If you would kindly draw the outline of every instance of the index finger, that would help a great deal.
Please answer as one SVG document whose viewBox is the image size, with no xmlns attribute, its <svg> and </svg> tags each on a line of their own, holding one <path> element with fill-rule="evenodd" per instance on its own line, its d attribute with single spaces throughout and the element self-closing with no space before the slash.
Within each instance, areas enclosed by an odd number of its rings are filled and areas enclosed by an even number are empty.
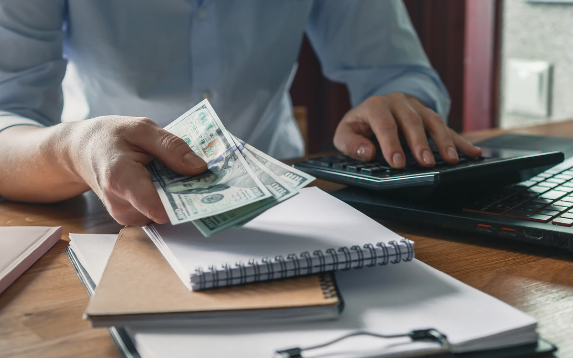
<svg viewBox="0 0 573 360">
<path fill-rule="evenodd" d="M 405 167 L 406 163 L 404 152 L 401 146 L 398 133 L 398 126 L 394 117 L 387 107 L 382 107 L 374 114 L 369 114 L 368 119 L 369 124 L 379 143 L 385 160 L 394 168 L 401 168 Z"/>
<path fill-rule="evenodd" d="M 117 188 L 121 190 L 115 194 L 120 196 L 130 203 L 136 210 L 153 221 L 161 224 L 169 222 L 169 218 L 157 191 L 151 180 L 151 176 L 148 170 L 141 164 L 137 163 L 133 163 L 134 166 L 124 172 L 126 175 L 117 180 Z"/>
</svg>

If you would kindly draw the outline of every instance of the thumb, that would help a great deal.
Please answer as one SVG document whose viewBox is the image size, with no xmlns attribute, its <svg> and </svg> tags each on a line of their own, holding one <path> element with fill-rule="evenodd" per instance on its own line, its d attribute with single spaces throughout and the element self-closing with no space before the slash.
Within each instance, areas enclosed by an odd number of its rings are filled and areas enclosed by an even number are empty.
<svg viewBox="0 0 573 360">
<path fill-rule="evenodd" d="M 207 165 L 205 161 L 195 154 L 185 141 L 173 134 L 156 125 L 151 127 L 147 127 L 144 131 L 139 132 L 136 137 L 136 144 L 167 165 L 172 170 L 183 175 L 193 175 L 201 173 L 207 169 Z"/>
<path fill-rule="evenodd" d="M 351 127 L 341 122 L 336 131 L 334 138 L 334 144 L 337 149 L 343 153 L 355 159 L 363 161 L 368 161 L 374 158 L 376 151 L 374 144 L 368 138 L 353 131 Z"/>
</svg>

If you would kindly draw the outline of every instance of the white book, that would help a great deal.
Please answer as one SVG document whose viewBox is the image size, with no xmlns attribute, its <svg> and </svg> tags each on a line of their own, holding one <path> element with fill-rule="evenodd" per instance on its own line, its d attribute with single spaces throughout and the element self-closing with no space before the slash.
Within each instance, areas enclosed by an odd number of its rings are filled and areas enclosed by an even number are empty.
<svg viewBox="0 0 573 360">
<path fill-rule="evenodd" d="M 387 267 L 374 267 L 359 271 L 337 272 L 336 276 L 340 291 L 346 303 L 345 310 L 337 320 L 300 323 L 252 324 L 247 323 L 215 326 L 180 327 L 176 326 L 161 328 L 150 326 L 129 327 L 125 329 L 142 357 L 272 357 L 277 350 L 322 344 L 355 331 L 366 331 L 378 334 L 406 333 L 416 329 L 435 328 L 447 336 L 453 352 L 462 352 L 492 349 L 535 343 L 538 338 L 536 331 L 537 322 L 534 318 L 415 259 L 410 263 Z M 403 338 L 388 340 L 365 337 L 356 337 L 313 351 L 303 352 L 304 357 L 331 357 L 396 356 L 414 350 L 433 350 L 436 346 L 431 343 L 412 343 Z M 71 234 L 71 246 L 86 269 L 92 269 L 89 274 L 96 284 L 100 278 L 115 241 L 112 237 L 97 235 L 84 235 L 77 238 Z M 95 244 L 106 251 L 91 251 Z"/>
<path fill-rule="evenodd" d="M 61 239 L 62 231 L 61 227 L 20 226 L 8 226 L 4 227 L 0 227 L 0 294 L 21 275 L 45 253 L 59 240 Z"/>
<path fill-rule="evenodd" d="M 196 290 L 290 277 L 330 271 L 357 269 L 409 261 L 414 257 L 413 241 L 405 239 L 348 205 L 316 187 L 302 189 L 298 195 L 268 210 L 240 228 L 231 229 L 205 238 L 191 222 L 174 226 L 170 224 L 159 225 L 154 224 L 144 229 L 188 288 Z"/>
</svg>

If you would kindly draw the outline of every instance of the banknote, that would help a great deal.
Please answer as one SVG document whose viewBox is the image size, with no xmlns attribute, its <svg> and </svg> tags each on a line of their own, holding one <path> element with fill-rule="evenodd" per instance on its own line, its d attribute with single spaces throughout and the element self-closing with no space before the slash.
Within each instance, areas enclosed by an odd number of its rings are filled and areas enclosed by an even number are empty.
<svg viewBox="0 0 573 360">
<path fill-rule="evenodd" d="M 185 141 L 197 155 L 207 162 L 208 171 L 194 176 L 183 176 L 172 171 L 164 164 L 155 158 L 147 167 L 152 175 L 152 179 L 171 222 L 174 225 L 219 214 L 255 203 L 268 198 L 272 198 L 272 194 L 255 175 L 207 100 L 204 100 L 164 128 Z"/>
<path fill-rule="evenodd" d="M 275 175 L 268 169 L 263 166 L 253 155 L 245 151 L 244 147 L 240 144 L 238 144 L 239 149 L 244 156 L 247 163 L 257 177 L 271 193 L 273 197 L 236 209 L 217 215 L 215 215 L 193 221 L 194 225 L 207 237 L 233 226 L 245 223 L 271 207 L 297 194 L 298 190 L 289 185 L 286 181 Z"/>
<path fill-rule="evenodd" d="M 233 136 L 234 139 L 239 146 L 244 146 L 245 150 L 243 153 L 250 154 L 261 163 L 264 167 L 268 169 L 276 176 L 283 180 L 291 186 L 297 189 L 301 189 L 310 183 L 315 180 L 315 178 L 301 171 L 283 163 L 262 152 L 238 138 Z"/>
</svg>

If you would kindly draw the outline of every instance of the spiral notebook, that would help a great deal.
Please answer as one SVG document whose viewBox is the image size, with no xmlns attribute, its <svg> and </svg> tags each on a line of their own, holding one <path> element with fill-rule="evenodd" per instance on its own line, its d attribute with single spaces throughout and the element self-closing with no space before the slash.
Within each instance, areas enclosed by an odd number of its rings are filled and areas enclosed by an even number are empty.
<svg viewBox="0 0 573 360">
<path fill-rule="evenodd" d="M 173 226 L 169 224 L 160 225 L 154 224 L 144 229 L 186 286 L 192 290 L 199 290 L 340 270 L 353 270 L 367 267 L 382 266 L 411 260 L 414 256 L 413 242 L 405 239 L 341 201 L 316 187 L 302 189 L 300 194 L 268 210 L 242 227 L 228 230 L 206 238 L 190 223 Z"/>
<path fill-rule="evenodd" d="M 332 319 L 337 317 L 343 306 L 342 300 L 337 291 L 335 281 L 330 273 L 273 281 L 236 287 L 214 289 L 201 292 L 190 292 L 179 280 L 169 265 L 145 233 L 138 227 L 126 227 L 121 231 L 97 289 L 89 304 L 84 316 L 95 327 L 148 325 L 157 326 L 192 326 L 239 323 L 302 321 Z M 73 248 L 83 241 L 82 235 L 71 234 Z"/>
</svg>

